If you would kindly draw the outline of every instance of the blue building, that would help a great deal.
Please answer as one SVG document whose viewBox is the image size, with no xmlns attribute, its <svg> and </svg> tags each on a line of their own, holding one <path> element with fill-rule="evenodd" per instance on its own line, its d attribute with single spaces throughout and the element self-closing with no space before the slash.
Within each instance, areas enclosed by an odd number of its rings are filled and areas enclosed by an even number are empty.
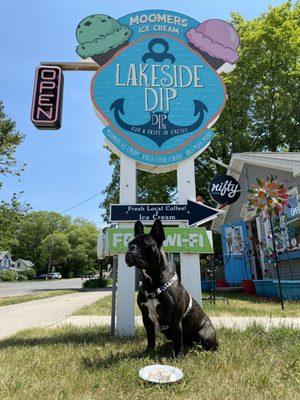
<svg viewBox="0 0 300 400">
<path fill-rule="evenodd" d="M 278 279 L 274 266 L 274 261 L 272 247 L 272 238 L 270 230 L 270 221 L 264 218 L 262 214 L 256 215 L 253 211 L 249 211 L 247 207 L 247 196 L 249 187 L 256 182 L 257 177 L 266 179 L 269 175 L 277 176 L 278 183 L 283 183 L 288 187 L 290 196 L 288 200 L 288 205 L 278 218 L 274 218 L 275 234 L 276 245 L 279 258 L 279 266 L 282 280 L 300 281 L 300 153 L 295 152 L 275 153 L 237 153 L 232 155 L 227 173 L 236 178 L 240 183 L 242 190 L 241 195 L 237 202 L 225 207 L 225 213 L 216 219 L 213 224 L 213 228 L 221 231 L 223 235 L 222 243 L 224 260 L 228 262 L 225 268 L 225 278 L 228 285 L 240 285 L 243 280 Z"/>
</svg>

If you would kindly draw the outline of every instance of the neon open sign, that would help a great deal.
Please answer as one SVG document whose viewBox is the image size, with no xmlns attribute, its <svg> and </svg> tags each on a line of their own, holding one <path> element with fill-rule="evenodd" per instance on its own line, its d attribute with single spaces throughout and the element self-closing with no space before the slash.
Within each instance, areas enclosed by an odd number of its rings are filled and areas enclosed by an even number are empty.
<svg viewBox="0 0 300 400">
<path fill-rule="evenodd" d="M 36 70 L 34 90 L 33 97 L 31 119 L 34 125 L 39 129 L 59 129 L 61 125 L 62 96 L 63 90 L 63 75 L 62 71 L 59 67 L 39 66 Z"/>
</svg>

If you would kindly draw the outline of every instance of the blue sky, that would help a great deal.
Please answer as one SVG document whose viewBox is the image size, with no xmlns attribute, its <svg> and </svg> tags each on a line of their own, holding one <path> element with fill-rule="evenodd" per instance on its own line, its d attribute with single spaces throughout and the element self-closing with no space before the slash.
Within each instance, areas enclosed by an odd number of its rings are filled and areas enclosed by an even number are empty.
<svg viewBox="0 0 300 400">
<path fill-rule="evenodd" d="M 25 141 L 17 150 L 17 158 L 28 165 L 19 182 L 15 177 L 4 178 L 4 186 L 0 192 L 0 199 L 9 199 L 13 192 L 25 191 L 21 199 L 30 203 L 34 210 L 52 210 L 60 212 L 104 189 L 110 180 L 112 170 L 108 163 L 108 151 L 103 149 L 104 137 L 101 132 L 103 125 L 95 115 L 89 95 L 89 89 L 93 72 L 65 72 L 63 119 L 62 129 L 55 131 L 39 131 L 32 124 L 29 117 L 30 113 L 35 68 L 43 61 L 77 61 L 75 31 L 77 24 L 86 16 L 97 13 L 104 13 L 116 18 L 134 11 L 145 9 L 169 9 L 189 15 L 200 21 L 212 18 L 228 19 L 231 11 L 238 11 L 248 20 L 267 10 L 268 6 L 281 4 L 283 1 L 259 0 L 188 0 L 184 1 L 174 0 L 132 0 L 128 1 L 114 0 L 53 0 L 49 1 L 29 0 L 25 2 L 18 0 L 2 0 L 0 7 L 1 22 L 0 27 L 1 48 L 0 77 L 0 99 L 4 102 L 6 114 L 16 121 L 18 130 L 26 135 Z M 76 217 L 81 216 L 93 221 L 99 226 L 102 226 L 101 211 L 98 207 L 104 196 L 100 195 L 88 202 L 70 211 L 69 215 Z"/>
</svg>

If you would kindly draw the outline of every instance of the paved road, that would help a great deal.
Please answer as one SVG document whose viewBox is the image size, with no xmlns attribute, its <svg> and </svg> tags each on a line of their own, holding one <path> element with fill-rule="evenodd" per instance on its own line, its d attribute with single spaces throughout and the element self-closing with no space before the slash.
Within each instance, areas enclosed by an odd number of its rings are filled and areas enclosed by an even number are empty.
<svg viewBox="0 0 300 400">
<path fill-rule="evenodd" d="M 36 327 L 44 327 L 52 325 L 62 321 L 75 311 L 75 310 L 92 303 L 103 297 L 104 297 L 111 293 L 107 289 L 102 291 L 86 292 L 81 292 L 54 297 L 47 299 L 32 301 L 24 303 L 5 306 L 0 307 L 0 339 L 14 334 L 18 331 L 24 329 Z"/>
<path fill-rule="evenodd" d="M 0 282 L 0 297 L 12 296 L 28 294 L 32 293 L 36 293 L 40 291 L 51 290 L 74 289 L 80 289 L 82 286 L 82 280 L 79 278 L 72 279 L 64 279 L 41 281 L 36 281 L 14 282 Z"/>
</svg>

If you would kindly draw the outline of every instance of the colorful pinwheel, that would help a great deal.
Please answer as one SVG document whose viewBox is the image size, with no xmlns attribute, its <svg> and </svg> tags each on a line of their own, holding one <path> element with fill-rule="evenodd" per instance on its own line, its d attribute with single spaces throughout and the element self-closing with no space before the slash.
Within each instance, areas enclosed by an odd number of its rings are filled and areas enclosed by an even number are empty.
<svg viewBox="0 0 300 400">
<path fill-rule="evenodd" d="M 248 200 L 248 207 L 255 208 L 257 213 L 263 211 L 265 215 L 271 217 L 275 215 L 282 211 L 284 206 L 287 205 L 287 200 L 289 196 L 288 191 L 284 184 L 279 184 L 276 180 L 276 178 L 272 176 L 267 178 L 266 180 L 262 179 L 257 179 L 257 185 L 252 185 L 249 191 Z"/>
<path fill-rule="evenodd" d="M 280 213 L 285 205 L 287 205 L 287 200 L 289 197 L 288 190 L 284 184 L 280 184 L 276 181 L 276 177 L 271 176 L 266 179 L 257 179 L 258 186 L 252 184 L 248 197 L 248 207 L 255 209 L 258 214 L 262 210 L 266 218 L 269 218 L 273 248 L 274 260 L 275 267 L 277 272 L 277 276 L 279 288 L 279 294 L 282 310 L 284 310 L 284 304 L 283 300 L 281 283 L 277 252 L 272 218 Z"/>
</svg>

